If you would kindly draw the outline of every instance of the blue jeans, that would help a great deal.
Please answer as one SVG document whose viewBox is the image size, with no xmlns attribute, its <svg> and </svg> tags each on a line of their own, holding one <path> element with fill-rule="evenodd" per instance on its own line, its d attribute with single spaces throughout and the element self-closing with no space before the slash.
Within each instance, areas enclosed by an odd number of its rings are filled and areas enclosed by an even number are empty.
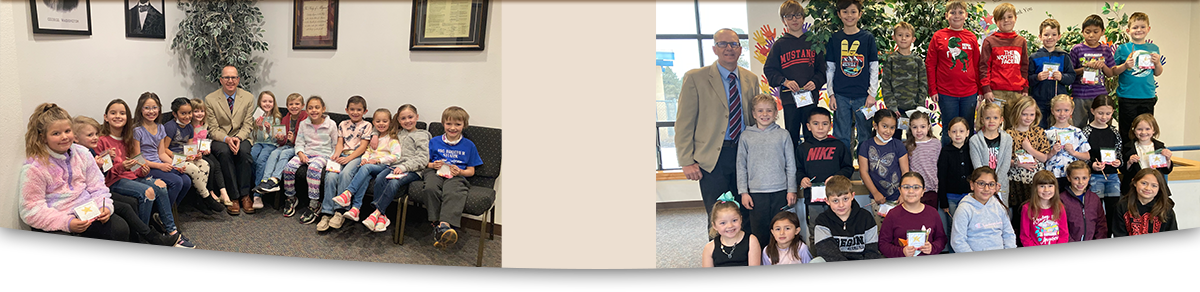
<svg viewBox="0 0 1200 292">
<path fill-rule="evenodd" d="M 942 114 L 941 119 L 945 125 L 955 117 L 962 117 L 966 120 L 968 128 L 972 133 L 974 129 L 975 113 L 978 100 L 978 94 L 971 95 L 966 97 L 954 97 L 943 94 L 939 96 L 938 104 Z M 944 127 L 941 134 L 943 145 L 950 142 L 948 135 L 949 127 Z"/>
<path fill-rule="evenodd" d="M 168 199 L 168 191 L 153 184 L 156 179 L 147 177 L 132 180 L 126 179 L 121 179 L 110 186 L 110 190 L 115 194 L 131 197 L 138 200 L 138 217 L 144 224 L 149 224 L 152 209 L 157 209 L 161 220 L 168 233 L 172 232 L 176 229 L 171 208 L 171 200 Z M 155 194 L 155 200 L 149 200 L 145 195 L 146 189 L 153 189 Z M 129 221 L 133 218 L 125 218 Z"/>
<path fill-rule="evenodd" d="M 326 172 L 323 183 L 324 187 L 324 193 L 327 199 L 339 194 L 341 190 L 347 189 L 358 170 L 361 161 L 361 157 L 353 159 L 344 165 L 342 165 L 341 173 L 336 173 Z M 332 163 L 334 159 L 331 158 L 328 163 Z M 345 157 L 345 155 L 334 156 L 337 157 Z"/>
<path fill-rule="evenodd" d="M 373 204 L 382 213 L 386 213 L 386 209 L 391 203 L 399 189 L 406 186 L 410 183 L 421 179 L 418 173 L 410 171 L 405 173 L 403 177 L 396 179 L 389 179 L 385 177 L 395 169 L 391 167 L 388 167 L 378 174 L 375 181 L 375 190 Z M 356 197 L 361 199 L 361 196 Z"/>
<path fill-rule="evenodd" d="M 254 178 L 256 182 L 265 179 L 264 175 L 268 160 L 271 154 L 278 146 L 272 143 L 255 143 L 251 149 L 251 156 L 255 164 L 255 173 Z"/>
<path fill-rule="evenodd" d="M 268 156 L 265 164 L 266 164 L 262 178 L 264 180 L 272 177 L 281 179 L 283 170 L 290 159 L 295 156 L 295 151 L 293 146 L 289 145 L 284 145 L 272 150 Z"/>
<path fill-rule="evenodd" d="M 852 138 L 851 127 L 853 122 L 853 128 L 857 130 L 858 138 L 859 141 L 866 141 L 871 135 L 871 122 L 862 113 L 859 109 L 864 106 L 867 97 L 855 98 L 851 98 L 835 93 L 837 108 L 834 114 L 833 127 L 833 135 L 844 143 L 851 152 L 855 153 L 858 143 L 852 143 Z"/>
<path fill-rule="evenodd" d="M 1110 197 L 1120 197 L 1120 181 L 1117 173 L 1110 173 L 1112 174 L 1102 175 L 1095 174 L 1091 175 L 1090 186 L 1090 190 L 1095 193 L 1101 198 Z"/>
<path fill-rule="evenodd" d="M 333 214 L 333 211 L 344 208 L 334 203 L 333 198 L 348 190 L 352 195 L 351 208 L 361 208 L 362 200 L 370 180 L 389 167 L 379 164 L 366 164 L 360 166 L 355 174 L 348 184 L 347 188 L 339 189 L 342 191 L 329 192 L 327 188 L 325 199 L 323 200 L 321 213 L 328 214 Z M 377 192 L 381 189 L 376 188 Z"/>
<path fill-rule="evenodd" d="M 947 193 L 947 197 L 949 208 L 949 214 L 952 219 L 955 212 L 960 201 L 970 193 L 957 194 L 951 193 Z"/>
<path fill-rule="evenodd" d="M 160 170 L 151 168 L 148 177 L 160 179 L 164 181 L 167 186 L 169 200 L 167 200 L 168 204 L 177 204 L 180 200 L 191 188 L 192 183 L 191 179 L 188 175 L 181 173 L 176 170 L 172 170 L 169 172 L 164 172 Z M 168 199 L 168 198 L 155 198 L 157 200 Z"/>
</svg>

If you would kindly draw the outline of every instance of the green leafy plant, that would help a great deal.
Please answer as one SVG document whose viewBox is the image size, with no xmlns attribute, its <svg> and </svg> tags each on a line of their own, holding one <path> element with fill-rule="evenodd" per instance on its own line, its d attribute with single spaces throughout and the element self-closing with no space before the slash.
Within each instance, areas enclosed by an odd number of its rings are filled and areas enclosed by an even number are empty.
<svg viewBox="0 0 1200 292">
<path fill-rule="evenodd" d="M 254 51 L 267 51 L 268 45 L 263 39 L 263 17 L 255 1 L 241 0 L 223 0 L 205 1 L 181 0 L 177 6 L 186 13 L 178 26 L 178 31 L 172 42 L 171 49 L 187 56 L 196 76 L 210 82 L 217 82 L 221 69 L 228 65 L 236 66 L 241 76 L 241 85 L 246 86 L 257 82 L 258 64 L 251 56 Z"/>
</svg>

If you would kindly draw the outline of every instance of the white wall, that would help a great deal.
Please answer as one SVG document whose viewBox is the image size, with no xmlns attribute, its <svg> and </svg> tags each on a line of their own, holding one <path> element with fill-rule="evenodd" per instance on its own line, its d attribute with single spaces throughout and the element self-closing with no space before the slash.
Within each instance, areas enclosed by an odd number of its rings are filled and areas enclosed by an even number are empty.
<svg viewBox="0 0 1200 292">
<path fill-rule="evenodd" d="M 500 77 L 501 4 L 494 2 L 489 7 L 484 51 L 446 52 L 413 52 L 408 50 L 412 2 L 384 1 L 340 1 L 338 50 L 291 50 L 293 1 L 259 1 L 264 18 L 264 39 L 269 45 L 269 52 L 255 54 L 261 66 L 260 82 L 247 88 L 251 92 L 270 90 L 276 93 L 280 102 L 291 92 L 325 97 L 331 112 L 344 112 L 345 99 L 355 94 L 365 96 L 371 109 L 385 107 L 394 110 L 402 104 L 412 103 L 420 110 L 422 121 L 438 121 L 443 108 L 453 105 L 461 106 L 471 114 L 470 124 L 501 128 Z M 124 32 L 124 1 L 91 1 L 93 34 L 89 36 L 32 34 L 28 1 L 3 0 L 0 4 L 3 8 L 0 46 L 4 47 L 0 106 L 21 107 L 20 116 L 3 116 L 3 132 L 22 136 L 28 116 L 36 105 L 45 102 L 58 103 L 74 115 L 100 116 L 109 100 L 119 97 L 132 104 L 140 93 L 151 90 L 167 101 L 179 96 L 200 97 L 218 89 L 217 85 L 193 80 L 191 69 L 181 67 L 181 59 L 169 48 L 183 14 L 175 1 L 166 1 L 167 40 L 126 38 Z M 4 192 L 0 201 L 0 215 L 0 227 L 16 227 L 15 206 L 4 205 L 17 202 L 12 192 Z M 6 147 L 3 157 L 18 166 L 24 146 Z M 497 221 L 502 223 L 502 178 L 497 183 Z M 15 184 L 15 166 L 2 182 Z"/>
</svg>

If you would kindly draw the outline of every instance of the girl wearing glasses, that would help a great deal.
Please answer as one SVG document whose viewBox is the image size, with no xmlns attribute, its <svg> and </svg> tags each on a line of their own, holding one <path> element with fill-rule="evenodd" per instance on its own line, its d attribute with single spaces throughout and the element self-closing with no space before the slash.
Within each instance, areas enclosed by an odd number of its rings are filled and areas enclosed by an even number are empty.
<svg viewBox="0 0 1200 292">
<path fill-rule="evenodd" d="M 883 255 L 890 258 L 937 254 L 942 251 L 948 240 L 939 214 L 936 208 L 920 202 L 925 190 L 924 178 L 920 173 L 913 171 L 904 174 L 901 179 L 900 192 L 901 208 L 893 209 L 883 221 L 879 234 L 879 246 Z M 923 232 L 925 240 L 921 242 L 908 242 L 910 232 Z"/>
<path fill-rule="evenodd" d="M 971 195 L 963 198 L 955 212 L 951 234 L 951 246 L 955 252 L 966 252 L 1016 248 L 1016 236 L 1008 216 L 1007 208 L 996 195 L 999 185 L 996 173 L 993 169 L 985 166 L 974 169 L 970 178 L 972 191 Z"/>
</svg>

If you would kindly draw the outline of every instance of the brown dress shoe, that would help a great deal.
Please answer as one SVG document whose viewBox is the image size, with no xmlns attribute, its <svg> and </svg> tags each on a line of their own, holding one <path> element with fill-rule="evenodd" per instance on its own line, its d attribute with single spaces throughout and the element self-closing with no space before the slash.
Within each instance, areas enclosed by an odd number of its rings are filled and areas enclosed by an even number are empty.
<svg viewBox="0 0 1200 292">
<path fill-rule="evenodd" d="M 232 215 L 235 216 L 240 214 L 240 210 L 238 202 L 234 202 L 233 204 L 229 205 L 226 206 L 228 215 Z"/>
<path fill-rule="evenodd" d="M 253 202 L 252 195 L 246 195 L 242 197 L 241 196 L 240 202 L 241 200 L 241 207 L 243 211 L 247 214 L 254 214 L 255 210 L 253 206 Z"/>
</svg>

